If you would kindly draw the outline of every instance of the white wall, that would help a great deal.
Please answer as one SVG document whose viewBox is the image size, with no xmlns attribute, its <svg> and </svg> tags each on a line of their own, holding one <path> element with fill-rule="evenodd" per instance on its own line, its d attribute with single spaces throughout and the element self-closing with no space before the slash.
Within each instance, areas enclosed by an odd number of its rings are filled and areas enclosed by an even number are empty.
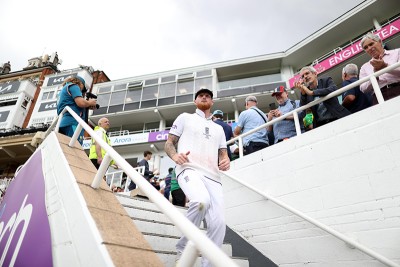
<svg viewBox="0 0 400 267">
<path fill-rule="evenodd" d="M 390 259 L 400 263 L 400 96 L 382 104 L 352 115 L 294 138 L 232 162 L 231 174 L 312 217 L 355 239 L 359 242 Z M 279 266 L 370 266 L 384 266 L 359 251 L 348 247 L 342 242 L 263 198 L 229 179 L 224 176 L 223 180 L 227 222 L 229 226 L 236 230 Z"/>
</svg>

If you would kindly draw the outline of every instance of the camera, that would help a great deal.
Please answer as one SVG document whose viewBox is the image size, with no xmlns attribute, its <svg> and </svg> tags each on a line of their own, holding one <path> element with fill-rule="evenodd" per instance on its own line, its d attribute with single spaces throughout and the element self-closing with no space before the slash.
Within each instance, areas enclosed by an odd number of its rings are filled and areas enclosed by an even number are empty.
<svg viewBox="0 0 400 267">
<path fill-rule="evenodd" d="M 90 92 L 86 92 L 85 95 L 87 100 L 92 99 L 97 99 L 97 95 L 94 94 Z M 100 107 L 100 105 L 98 104 L 96 104 L 96 109 L 99 109 Z"/>
</svg>

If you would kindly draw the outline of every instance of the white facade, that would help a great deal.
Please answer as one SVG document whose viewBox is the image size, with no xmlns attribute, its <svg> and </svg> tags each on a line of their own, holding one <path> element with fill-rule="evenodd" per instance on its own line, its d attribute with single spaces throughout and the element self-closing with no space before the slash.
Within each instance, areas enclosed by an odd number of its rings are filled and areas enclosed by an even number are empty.
<svg viewBox="0 0 400 267">
<path fill-rule="evenodd" d="M 19 128 L 21 128 L 26 117 L 30 106 L 34 97 L 37 87 L 32 81 L 28 80 L 18 81 L 20 80 L 15 80 L 10 82 L 0 83 L 0 129 L 5 130 Z"/>
<path fill-rule="evenodd" d="M 28 125 L 28 127 L 32 126 L 37 127 L 45 125 L 51 123 L 57 115 L 57 98 L 59 93 L 62 88 L 62 84 L 67 77 L 79 75 L 85 80 L 87 88 L 90 88 L 93 80 L 92 76 L 87 70 L 83 69 L 71 69 L 73 70 L 64 71 L 59 73 L 46 76 L 43 83 L 42 87 Z"/>
</svg>

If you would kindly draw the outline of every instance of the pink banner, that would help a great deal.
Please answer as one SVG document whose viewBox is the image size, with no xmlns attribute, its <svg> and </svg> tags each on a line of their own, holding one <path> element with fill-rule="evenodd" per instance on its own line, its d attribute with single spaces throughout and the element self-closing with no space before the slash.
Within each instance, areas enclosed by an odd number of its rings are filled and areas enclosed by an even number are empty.
<svg viewBox="0 0 400 267">
<path fill-rule="evenodd" d="M 319 74 L 349 59 L 364 51 L 360 45 L 360 41 L 357 41 L 356 43 L 349 45 L 341 50 L 341 51 L 317 64 L 312 66 L 317 70 Z M 375 32 L 382 40 L 384 40 L 400 32 L 400 18 L 395 21 L 387 25 L 379 30 Z M 289 79 L 289 88 L 293 87 L 295 82 L 301 78 L 299 74 Z"/>
</svg>

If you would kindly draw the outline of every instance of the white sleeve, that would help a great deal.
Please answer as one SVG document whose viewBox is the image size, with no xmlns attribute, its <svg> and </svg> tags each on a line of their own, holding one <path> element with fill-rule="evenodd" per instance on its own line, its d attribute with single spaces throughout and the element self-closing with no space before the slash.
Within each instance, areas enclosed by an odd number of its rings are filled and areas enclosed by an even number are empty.
<svg viewBox="0 0 400 267">
<path fill-rule="evenodd" d="M 172 134 L 179 137 L 182 135 L 184 129 L 185 119 L 186 116 L 184 112 L 183 114 L 179 115 L 174 122 L 169 132 L 169 134 Z"/>
<path fill-rule="evenodd" d="M 222 127 L 219 128 L 221 128 L 220 135 L 220 139 L 219 144 L 220 142 L 219 148 L 227 148 L 226 139 L 224 131 Z"/>
</svg>

